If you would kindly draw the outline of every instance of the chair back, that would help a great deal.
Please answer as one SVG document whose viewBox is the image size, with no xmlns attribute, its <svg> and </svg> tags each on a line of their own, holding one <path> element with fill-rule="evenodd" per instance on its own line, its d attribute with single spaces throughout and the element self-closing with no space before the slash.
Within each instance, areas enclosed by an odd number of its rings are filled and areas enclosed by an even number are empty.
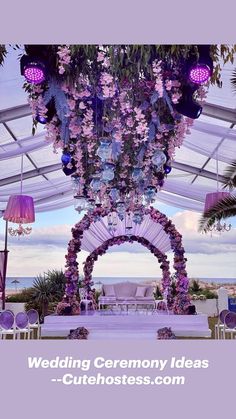
<svg viewBox="0 0 236 419">
<path fill-rule="evenodd" d="M 230 311 L 226 309 L 225 309 L 221 311 L 219 315 L 219 319 L 221 323 L 224 323 L 225 322 L 225 318 L 226 316 Z"/>
<path fill-rule="evenodd" d="M 14 324 L 14 314 L 12 312 L 8 311 L 3 311 L 0 315 L 0 327 L 5 330 L 8 330 L 12 328 Z"/>
<path fill-rule="evenodd" d="M 30 325 L 33 325 L 39 323 L 39 316 L 38 312 L 34 309 L 31 309 L 27 311 L 28 320 Z"/>
<path fill-rule="evenodd" d="M 79 291 L 80 299 L 82 300 L 83 299 L 87 299 L 87 289 L 85 288 L 80 288 Z"/>
<path fill-rule="evenodd" d="M 7 309 L 4 311 L 12 313 L 14 316 L 14 312 L 12 310 L 8 309 Z"/>
<path fill-rule="evenodd" d="M 236 326 L 236 313 L 232 312 L 228 312 L 225 317 L 225 320 L 224 320 L 226 327 L 231 328 L 229 329 L 234 329 Z"/>
<path fill-rule="evenodd" d="M 29 320 L 27 314 L 24 312 L 20 312 L 16 314 L 15 321 L 16 327 L 20 329 L 24 329 L 28 326 L 29 322 Z"/>
</svg>

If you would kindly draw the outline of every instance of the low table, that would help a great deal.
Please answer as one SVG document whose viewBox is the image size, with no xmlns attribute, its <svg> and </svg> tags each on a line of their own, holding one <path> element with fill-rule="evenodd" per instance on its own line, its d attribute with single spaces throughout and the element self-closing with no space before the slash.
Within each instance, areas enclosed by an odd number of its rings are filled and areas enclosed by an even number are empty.
<svg viewBox="0 0 236 419">
<path fill-rule="evenodd" d="M 139 305 L 144 306 L 146 307 L 146 311 L 148 311 L 149 306 L 153 311 L 155 308 L 155 301 L 151 301 L 150 299 L 150 302 L 139 301 L 137 300 L 133 301 L 124 299 L 123 301 L 119 301 L 118 304 L 119 305 L 122 307 L 123 305 L 126 306 L 126 310 L 128 311 L 129 306 L 135 306 L 135 310 L 137 311 Z"/>
<path fill-rule="evenodd" d="M 101 297 L 100 298 L 98 307 L 99 311 L 102 307 L 103 306 L 107 305 L 112 307 L 113 305 L 118 306 L 117 301 L 115 297 L 103 296 Z"/>
</svg>

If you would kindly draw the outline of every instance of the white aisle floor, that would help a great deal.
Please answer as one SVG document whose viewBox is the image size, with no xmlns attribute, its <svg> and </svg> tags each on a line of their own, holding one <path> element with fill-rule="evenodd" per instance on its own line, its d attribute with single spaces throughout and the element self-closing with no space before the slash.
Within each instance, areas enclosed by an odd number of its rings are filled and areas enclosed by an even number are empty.
<svg viewBox="0 0 236 419">
<path fill-rule="evenodd" d="M 117 312 L 106 310 L 100 312 L 89 312 L 76 316 L 60 316 L 54 315 L 46 316 L 42 329 L 42 337 L 66 337 L 69 333 L 71 329 L 75 329 L 82 326 L 89 330 L 89 334 L 88 339 L 94 340 L 109 339 L 142 339 L 155 340 L 157 337 L 157 330 L 164 327 L 170 327 L 176 336 L 187 337 L 195 337 L 208 338 L 212 335 L 209 328 L 207 315 L 202 314 L 192 315 L 176 315 L 164 313 L 140 311 L 136 312 L 129 311 Z"/>
</svg>

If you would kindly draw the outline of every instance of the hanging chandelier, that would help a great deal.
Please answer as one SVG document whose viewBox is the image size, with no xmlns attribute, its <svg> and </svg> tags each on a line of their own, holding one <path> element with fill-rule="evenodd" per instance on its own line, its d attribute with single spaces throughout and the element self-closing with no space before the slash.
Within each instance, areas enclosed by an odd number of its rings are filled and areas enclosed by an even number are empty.
<svg viewBox="0 0 236 419">
<path fill-rule="evenodd" d="M 220 201 L 230 196 L 230 192 L 220 192 L 219 191 L 215 192 L 206 194 L 205 201 L 204 213 L 206 213 Z M 227 232 L 231 230 L 231 224 L 223 223 L 222 224 L 220 220 L 217 220 L 212 226 L 207 229 L 211 232 L 219 232 L 217 233 Z"/>
<path fill-rule="evenodd" d="M 19 228 L 13 229 L 11 226 L 8 230 L 8 233 L 12 236 L 16 236 L 21 237 L 19 236 L 29 235 L 32 231 L 32 227 L 28 227 L 24 228 L 21 223 L 20 223 L 18 227 Z"/>
<path fill-rule="evenodd" d="M 17 236 L 19 237 L 30 234 L 33 228 L 28 226 L 24 228 L 22 224 L 33 223 L 35 220 L 34 202 L 32 197 L 27 195 L 22 195 L 23 183 L 23 156 L 22 154 L 21 165 L 21 189 L 19 195 L 12 195 L 9 197 L 7 205 L 3 218 L 5 221 L 9 221 L 13 223 L 19 224 L 17 228 L 9 227 L 8 231 L 11 236 Z"/>
<path fill-rule="evenodd" d="M 232 226 L 231 224 L 221 223 L 219 219 L 218 221 L 214 223 L 210 228 L 209 226 L 209 231 L 214 232 L 220 233 L 222 232 L 226 232 L 230 231 Z"/>
<path fill-rule="evenodd" d="M 52 142 L 55 149 L 62 148 L 62 170 L 66 176 L 72 176 L 78 188 L 74 188 L 75 208 L 78 212 L 91 210 L 98 205 L 112 207 L 114 203 L 123 202 L 127 210 L 132 210 L 136 200 L 142 200 L 141 204 L 147 207 L 154 202 L 170 171 L 176 148 L 180 147 L 195 117 L 192 112 L 190 118 L 176 108 L 182 99 L 183 88 L 190 83 L 185 70 L 185 64 L 178 54 L 172 56 L 171 50 L 167 45 L 167 50 L 154 45 L 147 46 L 123 45 L 110 46 L 105 45 L 83 46 L 67 46 L 59 45 L 48 54 L 48 48 L 41 46 L 41 59 L 43 55 L 46 61 L 52 54 L 52 64 L 49 73 L 38 87 L 38 73 L 31 79 L 31 67 L 29 76 L 23 72 L 28 82 L 27 88 L 30 93 L 29 100 L 34 120 L 46 124 L 47 138 Z M 186 54 L 197 59 L 196 48 L 187 47 Z M 31 66 L 32 47 L 29 47 L 24 61 L 27 57 Z M 194 91 L 197 98 L 199 86 L 196 84 L 191 87 L 191 97 Z M 196 104 L 191 98 L 187 102 L 188 108 Z M 42 59 L 37 61 L 37 72 L 42 63 Z M 54 103 L 54 108 L 49 112 L 50 102 Z M 166 51 L 169 51 L 171 59 L 166 59 Z"/>
<path fill-rule="evenodd" d="M 219 191 L 219 179 L 218 158 L 218 154 L 216 150 L 216 173 L 217 187 L 217 191 L 212 193 L 207 193 L 205 199 L 204 214 L 206 213 L 212 208 L 219 202 L 223 199 L 227 198 L 231 195 L 229 192 L 225 192 Z M 214 232 L 220 233 L 225 232 L 227 232 L 231 230 L 231 224 L 223 223 L 221 223 L 221 220 L 217 220 L 210 226 L 209 226 L 207 231 L 204 232 L 210 231 L 211 233 Z"/>
</svg>

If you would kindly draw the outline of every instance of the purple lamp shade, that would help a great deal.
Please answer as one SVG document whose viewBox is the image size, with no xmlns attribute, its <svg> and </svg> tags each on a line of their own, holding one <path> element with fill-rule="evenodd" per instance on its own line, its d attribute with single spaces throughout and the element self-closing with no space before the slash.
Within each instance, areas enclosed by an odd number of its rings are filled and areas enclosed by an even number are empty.
<svg viewBox="0 0 236 419">
<path fill-rule="evenodd" d="M 0 327 L 3 329 L 8 330 L 12 328 L 14 323 L 14 314 L 12 312 L 8 311 L 5 311 L 0 314 Z"/>
<path fill-rule="evenodd" d="M 32 197 L 31 196 L 23 195 L 11 195 L 9 198 L 8 203 L 6 209 L 4 213 L 4 220 L 7 220 L 14 223 L 33 223 L 35 220 L 34 202 Z"/>
<path fill-rule="evenodd" d="M 205 64 L 197 64 L 196 66 L 192 67 L 190 71 L 189 76 L 190 81 L 196 84 L 200 84 L 205 83 L 209 79 L 211 75 L 211 71 L 209 67 Z"/>
<path fill-rule="evenodd" d="M 204 211 L 205 213 L 211 209 L 214 206 L 221 200 L 226 198 L 230 196 L 230 193 L 228 192 L 212 192 L 214 193 L 210 193 L 206 194 L 205 200 L 205 204 Z"/>
</svg>

